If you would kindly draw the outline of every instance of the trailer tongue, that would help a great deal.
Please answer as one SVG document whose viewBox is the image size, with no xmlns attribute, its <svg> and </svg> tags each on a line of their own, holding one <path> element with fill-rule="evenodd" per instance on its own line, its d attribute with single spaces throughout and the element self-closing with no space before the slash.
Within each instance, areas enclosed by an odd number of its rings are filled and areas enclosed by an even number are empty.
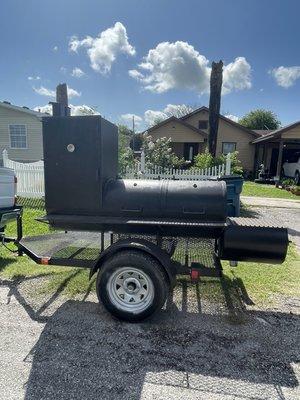
<svg viewBox="0 0 300 400">
<path fill-rule="evenodd" d="M 23 238 L 19 235 L 17 245 L 38 264 L 75 266 L 89 268 L 91 276 L 98 271 L 96 287 L 98 296 L 109 312 L 119 318 L 130 321 L 142 320 L 163 306 L 170 286 L 174 285 L 178 274 L 189 274 L 194 279 L 204 276 L 220 276 L 222 267 L 220 260 L 247 261 L 273 263 L 282 263 L 285 259 L 288 243 L 287 229 L 276 227 L 270 222 L 227 217 L 226 184 L 221 181 L 176 181 L 126 180 L 117 178 L 117 127 L 99 116 L 83 117 L 50 117 L 43 120 L 43 132 L 45 175 L 45 205 L 47 214 L 38 220 L 49 223 L 52 227 L 66 231 L 42 236 Z M 19 218 L 19 233 L 22 222 Z"/>
</svg>

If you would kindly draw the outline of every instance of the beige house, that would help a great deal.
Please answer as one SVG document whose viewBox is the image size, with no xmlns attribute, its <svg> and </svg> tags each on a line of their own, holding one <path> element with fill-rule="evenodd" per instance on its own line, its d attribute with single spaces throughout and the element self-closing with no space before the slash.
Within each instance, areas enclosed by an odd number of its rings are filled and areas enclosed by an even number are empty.
<svg viewBox="0 0 300 400">
<path fill-rule="evenodd" d="M 5 148 L 7 150 L 9 158 L 15 161 L 24 162 L 31 162 L 40 160 L 43 156 L 42 133 L 42 126 L 41 117 L 48 115 L 36 112 L 26 107 L 21 107 L 15 106 L 7 102 L 0 102 L 0 164 L 2 164 L 2 153 Z"/>
<path fill-rule="evenodd" d="M 183 157 L 187 160 L 192 160 L 196 154 L 203 152 L 207 145 L 209 111 L 207 107 L 202 107 L 180 118 L 172 117 L 148 129 L 148 133 L 155 139 L 163 137 L 167 137 L 172 139 L 172 146 L 174 151 L 179 157 Z M 250 130 L 231 120 L 221 115 L 220 114 L 217 145 L 217 155 L 224 154 L 237 150 L 239 153 L 239 158 L 245 170 L 249 172 L 254 170 L 254 164 L 255 146 L 251 143 L 262 135 L 260 133 Z"/>
</svg>

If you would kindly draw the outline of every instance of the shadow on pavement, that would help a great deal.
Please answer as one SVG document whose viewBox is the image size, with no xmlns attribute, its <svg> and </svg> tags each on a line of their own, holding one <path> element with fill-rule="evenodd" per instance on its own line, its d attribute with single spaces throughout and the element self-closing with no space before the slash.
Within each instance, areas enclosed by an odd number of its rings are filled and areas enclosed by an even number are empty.
<svg viewBox="0 0 300 400">
<path fill-rule="evenodd" d="M 258 395 L 264 392 L 265 398 L 273 398 L 274 393 L 283 400 L 282 388 L 297 388 L 298 382 L 291 364 L 300 361 L 299 317 L 288 313 L 247 311 L 243 299 L 245 288 L 241 289 L 238 281 L 231 287 L 223 280 L 214 280 L 211 285 L 204 282 L 192 286 L 183 280 L 170 294 L 165 309 L 146 322 L 137 324 L 122 323 L 109 316 L 101 306 L 94 302 L 69 300 L 62 304 L 48 320 L 37 343 L 25 360 L 33 363 L 26 389 L 25 400 L 58 399 L 134 399 L 155 398 L 146 395 L 148 387 L 161 389 L 167 387 L 170 392 L 189 389 L 196 393 L 195 398 L 211 398 L 215 395 L 229 395 L 247 399 L 262 398 Z M 207 292 L 212 295 L 213 309 L 206 300 Z M 171 393 L 167 396 L 162 394 L 160 399 L 173 399 Z M 31 318 L 44 321 L 40 314 Z"/>
</svg>

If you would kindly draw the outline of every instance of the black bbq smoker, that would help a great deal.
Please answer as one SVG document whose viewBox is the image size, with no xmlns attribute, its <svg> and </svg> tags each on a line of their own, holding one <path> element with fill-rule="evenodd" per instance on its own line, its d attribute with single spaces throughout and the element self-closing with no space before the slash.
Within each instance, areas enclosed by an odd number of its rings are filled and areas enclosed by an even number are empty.
<svg viewBox="0 0 300 400">
<path fill-rule="evenodd" d="M 43 133 L 45 176 L 45 201 L 46 215 L 39 220 L 59 230 L 46 235 L 22 238 L 20 217 L 17 243 L 20 252 L 24 252 L 39 264 L 73 266 L 89 268 L 91 277 L 98 272 L 96 283 L 98 298 L 115 317 L 130 321 L 142 320 L 164 305 L 170 287 L 176 283 L 177 274 L 190 274 L 193 280 L 203 276 L 221 276 L 222 269 L 220 260 L 245 261 L 272 263 L 282 263 L 285 259 L 288 243 L 287 230 L 264 221 L 245 218 L 227 218 L 226 183 L 221 181 L 191 181 L 118 179 L 118 131 L 116 126 L 99 116 L 71 117 L 67 115 L 43 118 Z"/>
</svg>

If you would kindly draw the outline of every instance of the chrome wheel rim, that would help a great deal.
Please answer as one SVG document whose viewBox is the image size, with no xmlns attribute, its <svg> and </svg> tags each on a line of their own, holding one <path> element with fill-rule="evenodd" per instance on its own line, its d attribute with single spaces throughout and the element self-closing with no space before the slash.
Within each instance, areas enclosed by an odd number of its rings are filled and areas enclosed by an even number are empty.
<svg viewBox="0 0 300 400">
<path fill-rule="evenodd" d="M 146 310 L 153 301 L 154 295 L 154 289 L 153 282 L 146 273 L 136 268 L 130 267 L 122 267 L 115 271 L 110 277 L 107 284 L 108 295 L 112 304 L 116 306 L 120 310 L 133 313 L 140 313 Z"/>
</svg>

